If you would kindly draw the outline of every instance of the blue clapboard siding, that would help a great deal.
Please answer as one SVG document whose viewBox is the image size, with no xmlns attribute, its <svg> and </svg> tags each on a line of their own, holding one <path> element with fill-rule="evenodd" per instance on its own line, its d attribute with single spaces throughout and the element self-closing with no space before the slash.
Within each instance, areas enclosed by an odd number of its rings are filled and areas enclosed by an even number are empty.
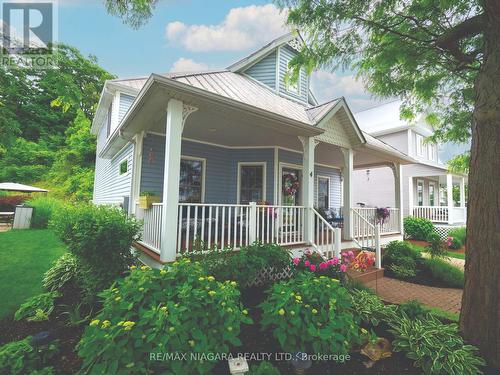
<svg viewBox="0 0 500 375">
<path fill-rule="evenodd" d="M 315 167 L 314 180 L 314 198 L 315 206 L 317 203 L 317 176 L 319 175 L 330 178 L 330 208 L 339 208 L 341 203 L 341 184 L 340 171 L 339 169 L 316 165 Z M 302 168 L 302 154 L 295 152 L 280 149 L 278 156 L 280 163 L 294 164 Z"/>
<path fill-rule="evenodd" d="M 288 64 L 291 59 L 297 54 L 293 49 L 286 45 L 280 48 L 280 52 L 279 54 L 280 58 L 279 65 L 279 88 L 281 92 L 291 97 L 298 99 L 306 104 L 308 102 L 309 80 L 305 70 L 301 67 L 300 78 L 300 90 L 298 94 L 287 90 L 286 87 L 285 78 L 288 68 Z"/>
<path fill-rule="evenodd" d="M 134 147 L 131 143 L 126 146 L 112 159 L 104 159 L 96 156 L 94 187 L 93 202 L 97 204 L 111 204 L 122 203 L 125 197 L 130 197 L 131 191 L 131 183 L 133 163 L 133 153 Z M 119 174 L 119 164 L 126 159 L 128 160 L 128 172 L 122 175 Z M 101 131 L 106 131 L 104 126 Z"/>
<path fill-rule="evenodd" d="M 237 203 L 237 184 L 238 162 L 266 162 L 266 199 L 271 202 L 274 193 L 273 184 L 273 173 L 274 169 L 273 160 L 274 150 L 270 148 L 262 149 L 230 149 L 194 142 L 182 141 L 181 155 L 206 159 L 205 194 L 205 203 Z M 140 191 L 152 191 L 161 196 L 163 189 L 164 161 L 165 140 L 163 136 L 149 135 L 144 139 L 142 161 Z"/>
<path fill-rule="evenodd" d="M 255 64 L 245 71 L 246 74 L 274 89 L 276 88 L 276 51 L 274 51 L 268 55 Z"/>
<path fill-rule="evenodd" d="M 119 107 L 118 114 L 118 123 L 122 120 L 128 110 L 136 97 L 122 93 L 120 93 Z"/>
</svg>

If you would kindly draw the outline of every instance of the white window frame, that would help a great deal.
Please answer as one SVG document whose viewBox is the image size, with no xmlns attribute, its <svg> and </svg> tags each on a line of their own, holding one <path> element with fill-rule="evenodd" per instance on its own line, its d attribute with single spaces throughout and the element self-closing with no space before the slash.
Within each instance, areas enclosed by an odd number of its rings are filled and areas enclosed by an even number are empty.
<svg viewBox="0 0 500 375">
<path fill-rule="evenodd" d="M 285 87 L 286 91 L 295 95 L 300 95 L 301 90 L 300 92 L 301 73 L 301 69 L 300 68 L 297 81 L 294 86 L 292 86 L 290 85 L 290 81 L 288 78 L 288 82 L 285 82 Z M 289 74 L 291 70 L 290 67 L 290 62 L 289 60 L 287 64 L 286 75 L 290 76 L 289 75 L 291 74 Z M 296 86 L 296 90 L 292 88 L 292 87 Z"/>
<path fill-rule="evenodd" d="M 419 204 L 419 192 L 418 187 L 420 183 L 422 186 L 422 206 L 424 206 L 425 200 L 424 198 L 425 188 L 424 180 L 420 179 L 417 179 L 416 188 L 416 206 L 420 207 Z"/>
<path fill-rule="evenodd" d="M 328 195 L 328 206 L 325 210 L 329 210 L 331 205 L 331 178 L 328 176 L 321 175 L 317 175 L 316 188 L 316 204 L 318 208 L 319 206 L 319 180 L 322 179 L 326 179 L 328 182 L 328 191 L 327 189 Z"/>
<path fill-rule="evenodd" d="M 435 182 L 429 182 L 428 194 L 428 198 L 429 206 L 436 206 L 436 186 Z M 433 191 L 434 199 L 433 197 L 434 203 L 435 204 L 431 204 L 431 185 L 433 187 Z"/>
<path fill-rule="evenodd" d="M 262 171 L 263 175 L 262 182 L 263 180 L 262 193 L 262 200 L 266 202 L 266 186 L 267 166 L 267 162 L 238 162 L 237 181 L 237 204 L 240 204 L 241 193 L 240 188 L 241 190 L 241 168 L 247 166 L 263 166 Z"/>
<path fill-rule="evenodd" d="M 123 178 L 127 176 L 131 173 L 130 161 L 128 155 L 126 156 L 121 158 L 118 164 L 118 178 Z M 127 171 L 124 173 L 120 173 L 121 168 L 121 164 L 126 161 L 127 163 Z"/>
<path fill-rule="evenodd" d="M 201 161 L 202 163 L 202 173 L 201 194 L 201 200 L 200 204 L 205 202 L 205 191 L 206 171 L 206 158 L 196 157 L 184 155 L 181 155 L 181 163 L 183 159 L 184 160 Z"/>
<path fill-rule="evenodd" d="M 416 133 L 416 152 L 417 156 L 419 156 L 423 157 L 424 155 L 424 143 L 423 145 L 424 137 L 421 135 Z"/>
<path fill-rule="evenodd" d="M 428 151 L 428 159 L 432 161 L 435 161 L 436 159 L 436 145 L 434 144 L 429 144 L 427 145 Z"/>
</svg>

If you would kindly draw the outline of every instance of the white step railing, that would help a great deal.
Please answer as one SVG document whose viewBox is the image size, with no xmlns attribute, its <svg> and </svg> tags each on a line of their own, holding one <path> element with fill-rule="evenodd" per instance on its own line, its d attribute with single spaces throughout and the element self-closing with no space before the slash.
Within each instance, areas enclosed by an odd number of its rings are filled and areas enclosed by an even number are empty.
<svg viewBox="0 0 500 375">
<path fill-rule="evenodd" d="M 388 207 L 389 213 L 389 217 L 383 222 L 385 223 L 380 223 L 380 234 L 398 233 L 401 231 L 399 217 L 399 208 Z M 376 208 L 356 207 L 358 208 L 353 208 L 354 211 L 374 225 L 377 223 L 376 218 Z"/>
<path fill-rule="evenodd" d="M 162 203 L 153 203 L 150 209 L 142 210 L 144 209 L 137 208 L 136 215 L 138 218 L 143 220 L 142 237 L 139 242 L 147 246 L 153 250 L 159 253 L 161 246 L 161 234 L 162 212 Z"/>
<path fill-rule="evenodd" d="M 353 240 L 363 249 L 375 251 L 376 267 L 381 269 L 381 258 L 380 235 L 380 224 L 373 224 L 367 219 L 362 216 L 356 209 L 352 209 Z"/>
<path fill-rule="evenodd" d="M 304 234 L 305 212 L 306 208 L 303 206 L 288 206 L 266 205 L 255 205 L 250 202 L 250 215 L 255 208 L 255 220 L 251 220 L 250 229 L 252 234 L 254 229 L 252 226 L 255 221 L 255 236 L 250 235 L 250 240 L 256 240 L 262 243 L 277 243 L 281 245 L 292 245 L 304 243 Z"/>
<path fill-rule="evenodd" d="M 328 258 L 335 256 L 340 258 L 341 246 L 341 228 L 335 228 L 329 223 L 325 220 L 325 218 L 314 209 L 311 209 L 313 214 L 314 222 L 314 232 L 313 241 L 316 248 L 320 253 Z"/>
<path fill-rule="evenodd" d="M 427 219 L 433 222 L 448 223 L 449 216 L 449 211 L 447 206 L 417 206 L 413 208 L 413 216 Z"/>
</svg>

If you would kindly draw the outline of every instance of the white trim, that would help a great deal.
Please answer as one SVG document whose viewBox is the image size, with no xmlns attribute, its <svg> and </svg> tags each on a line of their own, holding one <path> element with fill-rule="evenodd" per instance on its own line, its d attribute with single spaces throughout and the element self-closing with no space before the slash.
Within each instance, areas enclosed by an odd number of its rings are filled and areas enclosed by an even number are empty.
<svg viewBox="0 0 500 375">
<path fill-rule="evenodd" d="M 416 156 L 421 157 L 425 156 L 424 155 L 424 144 L 423 146 L 424 137 L 421 135 L 417 133 L 415 133 L 415 142 L 416 152 Z"/>
<path fill-rule="evenodd" d="M 118 175 L 117 177 L 121 179 L 121 178 L 128 177 L 126 176 L 130 175 L 131 171 L 130 161 L 128 155 L 127 155 L 120 160 L 118 164 Z M 121 165 L 126 161 L 127 163 L 127 171 L 123 173 L 121 173 Z"/>
<path fill-rule="evenodd" d="M 205 192 L 206 172 L 206 166 L 207 162 L 206 158 L 197 157 L 186 155 L 181 154 L 181 163 L 183 159 L 186 160 L 202 161 L 202 177 L 201 196 L 201 200 L 200 204 L 205 202 Z M 179 182 L 179 187 L 180 185 L 180 180 Z"/>
<path fill-rule="evenodd" d="M 278 147 L 274 147 L 273 160 L 273 165 L 274 169 L 273 174 L 273 180 L 274 186 L 273 193 L 273 204 L 276 205 L 278 204 L 278 197 L 279 191 L 278 193 L 279 175 L 279 149 Z"/>
<path fill-rule="evenodd" d="M 280 66 L 281 50 L 281 46 L 279 46 L 276 50 L 276 65 L 275 70 L 276 68 L 275 77 L 276 82 L 275 86 L 275 90 L 279 95 L 280 89 Z"/>
<path fill-rule="evenodd" d="M 283 205 L 282 200 L 282 182 L 283 168 L 294 169 L 298 170 L 300 171 L 299 178 L 300 200 L 298 206 L 301 206 L 304 199 L 303 194 L 303 190 L 302 186 L 303 182 L 303 167 L 304 166 L 291 163 L 283 162 L 279 162 L 279 189 L 278 193 L 279 205 Z"/>
<path fill-rule="evenodd" d="M 237 179 L 237 204 L 240 204 L 240 199 L 241 177 L 241 167 L 248 166 L 262 166 L 263 168 L 263 173 L 262 200 L 266 202 L 266 188 L 267 166 L 267 162 L 238 162 Z"/>
<path fill-rule="evenodd" d="M 330 209 L 331 207 L 331 177 L 317 174 L 319 175 L 316 175 L 316 206 L 319 207 L 319 178 L 328 180 L 328 207 L 325 209 Z"/>
<path fill-rule="evenodd" d="M 142 160 L 143 152 L 144 132 L 139 132 L 135 137 L 133 156 L 132 178 L 131 189 L 131 209 L 128 211 L 131 213 L 136 214 L 136 202 L 140 194 L 140 185 L 142 174 Z"/>
<path fill-rule="evenodd" d="M 422 185 L 422 206 L 426 205 L 425 204 L 425 199 L 424 195 L 425 191 L 425 181 L 422 179 L 417 179 L 416 182 L 416 207 L 418 207 L 420 206 L 418 201 L 419 199 L 419 195 L 418 186 L 420 182 Z"/>
<path fill-rule="evenodd" d="M 107 137 L 106 140 L 110 139 L 113 134 L 118 127 L 119 127 L 119 123 L 118 116 L 119 118 L 120 97 L 121 93 L 118 91 L 116 91 L 113 97 L 111 104 L 112 105 L 111 112 L 111 116 L 110 131 L 108 135 L 107 133 Z"/>
</svg>

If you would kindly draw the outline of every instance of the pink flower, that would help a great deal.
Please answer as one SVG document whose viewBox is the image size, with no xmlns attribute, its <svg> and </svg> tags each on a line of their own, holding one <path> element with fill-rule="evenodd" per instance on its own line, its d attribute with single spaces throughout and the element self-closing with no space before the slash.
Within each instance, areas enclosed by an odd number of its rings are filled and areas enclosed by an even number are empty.
<svg viewBox="0 0 500 375">
<path fill-rule="evenodd" d="M 320 262 L 319 268 L 322 270 L 326 269 L 328 266 L 328 264 L 324 262 L 322 262 L 321 264 Z"/>
<path fill-rule="evenodd" d="M 340 271 L 343 272 L 345 272 L 347 268 L 348 267 L 344 264 L 343 263 L 340 267 Z"/>
<path fill-rule="evenodd" d="M 310 261 L 306 260 L 304 263 L 305 266 L 308 267 L 310 266 Z"/>
<path fill-rule="evenodd" d="M 314 272 L 316 271 L 316 267 L 313 263 L 311 266 L 310 264 L 310 270 Z"/>
<path fill-rule="evenodd" d="M 293 258 L 293 261 L 294 265 L 298 265 L 300 261 L 301 260 L 297 257 Z"/>
<path fill-rule="evenodd" d="M 331 260 L 330 258 L 330 261 L 332 265 L 336 265 L 339 264 L 339 258 L 335 257 L 334 256 Z"/>
<path fill-rule="evenodd" d="M 311 255 L 311 251 L 308 249 L 303 252 L 307 255 Z"/>
<path fill-rule="evenodd" d="M 347 253 L 349 257 L 353 257 L 354 255 L 355 254 L 351 251 L 347 251 L 349 252 Z"/>
</svg>

